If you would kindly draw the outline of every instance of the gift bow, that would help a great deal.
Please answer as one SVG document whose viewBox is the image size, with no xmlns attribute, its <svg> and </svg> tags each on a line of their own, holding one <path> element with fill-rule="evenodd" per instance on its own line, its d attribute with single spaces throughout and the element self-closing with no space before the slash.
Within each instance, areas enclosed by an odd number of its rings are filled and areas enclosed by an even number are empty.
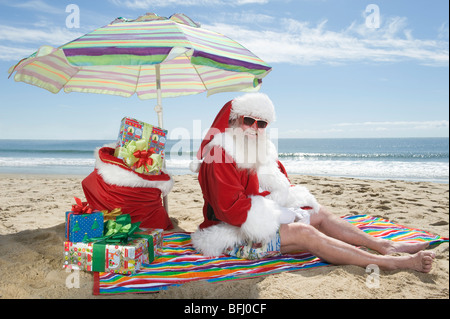
<svg viewBox="0 0 450 319">
<path fill-rule="evenodd" d="M 133 153 L 133 156 L 139 160 L 133 164 L 132 168 L 139 168 L 143 166 L 147 172 L 149 171 L 148 167 L 151 167 L 153 163 L 153 158 L 152 160 L 151 155 L 154 153 L 151 151 L 146 151 L 138 150 Z"/>
<path fill-rule="evenodd" d="M 154 152 L 150 151 L 137 151 L 132 154 L 137 158 L 138 158 L 138 161 L 133 164 L 132 168 L 135 168 L 135 171 L 142 173 L 144 170 L 149 173 L 154 172 L 158 172 L 160 167 L 162 166 L 162 159 L 160 154 L 155 154 Z"/>
<path fill-rule="evenodd" d="M 91 214 L 93 210 L 92 209 L 87 202 L 82 202 L 80 198 L 74 197 L 75 200 L 77 204 L 76 205 L 72 205 L 72 212 L 76 214 Z"/>
<path fill-rule="evenodd" d="M 143 234 L 134 234 L 141 229 L 139 227 L 141 222 L 131 223 L 131 218 L 129 214 L 123 214 L 118 216 L 117 216 L 115 220 L 108 220 L 104 227 L 104 235 L 100 237 L 89 238 L 84 240 L 84 242 L 101 242 L 107 244 L 111 244 L 118 243 L 126 245 L 130 239 L 143 238 Z"/>
<path fill-rule="evenodd" d="M 133 166 L 138 160 L 134 155 L 135 152 L 140 151 L 144 151 L 148 149 L 148 144 L 146 140 L 145 139 L 142 139 L 138 140 L 134 140 L 129 142 L 122 147 L 120 147 L 116 150 L 115 155 L 116 157 L 121 156 L 129 167 Z"/>
<path fill-rule="evenodd" d="M 122 156 L 126 164 L 137 172 L 142 174 L 145 170 L 148 173 L 158 172 L 162 166 L 162 158 L 161 154 L 157 154 L 153 152 L 148 150 L 148 141 L 145 139 L 138 140 L 134 140 L 127 143 L 124 147 L 120 147 L 116 150 L 115 155 L 117 157 Z"/>
<path fill-rule="evenodd" d="M 101 242 L 109 244 L 116 243 L 120 243 L 124 244 L 128 243 L 128 238 L 132 237 L 133 233 L 139 229 L 140 222 L 131 224 L 131 218 L 129 214 L 125 214 L 117 216 L 116 220 L 108 220 L 104 227 L 104 235 L 100 237 L 89 238 L 84 240 L 86 242 Z"/>
<path fill-rule="evenodd" d="M 162 165 L 162 158 L 160 154 L 156 154 L 151 151 L 148 151 L 148 140 L 144 139 L 130 141 L 122 147 L 117 148 L 114 155 L 117 157 L 122 157 L 127 166 L 130 167 L 139 173 L 148 172 L 159 172 L 159 170 Z"/>
<path fill-rule="evenodd" d="M 103 213 L 104 217 L 104 221 L 111 220 L 115 220 L 117 217 L 118 216 L 122 214 L 121 208 L 116 208 L 110 211 L 106 210 L 102 210 L 101 212 Z"/>
</svg>

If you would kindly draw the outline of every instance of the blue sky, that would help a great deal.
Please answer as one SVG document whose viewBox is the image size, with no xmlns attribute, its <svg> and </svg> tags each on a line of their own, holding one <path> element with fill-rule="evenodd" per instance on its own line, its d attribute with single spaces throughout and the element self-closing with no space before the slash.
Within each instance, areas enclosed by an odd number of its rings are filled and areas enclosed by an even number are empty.
<svg viewBox="0 0 450 319">
<path fill-rule="evenodd" d="M 241 0 L 237 1 L 215 0 L 144 0 L 60 1 L 40 0 L 18 1 L 0 0 L 0 80 L 0 138 L 13 139 L 116 139 L 122 116 L 129 116 L 157 125 L 157 116 L 153 109 L 156 101 L 103 95 L 61 92 L 57 94 L 8 78 L 7 69 L 43 45 L 59 46 L 83 34 L 109 23 L 117 17 L 136 18 L 146 12 L 153 12 L 167 17 L 175 13 L 184 13 L 206 28 L 222 33 L 239 42 L 272 66 L 273 70 L 264 78 L 261 91 L 269 95 L 276 106 L 277 120 L 270 131 L 280 137 L 312 138 L 333 137 L 449 137 L 449 24 L 447 0 L 378 1 L 344 0 Z M 179 132 L 184 132 L 184 137 L 194 137 L 208 128 L 218 111 L 227 101 L 241 94 L 236 92 L 163 99 L 164 127 L 169 130 L 169 138 L 177 138 Z M 74 27 L 66 24 L 66 20 L 70 13 L 65 10 L 72 3 L 79 8 L 80 25 Z M 370 4 L 380 12 L 377 20 L 375 10 L 366 10 Z"/>
</svg>

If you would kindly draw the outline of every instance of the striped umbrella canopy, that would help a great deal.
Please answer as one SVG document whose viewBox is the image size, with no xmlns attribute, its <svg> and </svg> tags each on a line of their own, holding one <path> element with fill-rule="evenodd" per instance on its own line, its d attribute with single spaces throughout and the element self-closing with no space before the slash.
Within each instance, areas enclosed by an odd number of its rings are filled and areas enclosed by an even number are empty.
<svg viewBox="0 0 450 319">
<path fill-rule="evenodd" d="M 220 92 L 241 91 L 258 91 L 261 85 L 261 80 L 272 68 L 240 44 L 221 34 L 206 30 L 183 14 L 175 14 L 169 18 L 161 17 L 151 12 L 134 20 L 118 18 L 111 23 L 57 48 L 43 46 L 36 52 L 10 68 L 10 76 L 15 72 L 14 79 L 44 88 L 53 93 L 57 93 L 62 89 L 66 92 L 82 92 L 108 94 L 131 97 L 135 92 L 140 99 L 158 99 L 155 109 L 158 113 L 159 126 L 163 128 L 161 98 L 172 97 L 208 92 L 208 95 Z"/>
</svg>

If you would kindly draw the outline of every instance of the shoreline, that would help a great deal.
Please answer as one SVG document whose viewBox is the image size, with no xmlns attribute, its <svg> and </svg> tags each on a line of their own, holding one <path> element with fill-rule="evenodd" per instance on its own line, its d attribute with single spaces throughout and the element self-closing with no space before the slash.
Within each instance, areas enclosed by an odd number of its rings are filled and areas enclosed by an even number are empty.
<svg viewBox="0 0 450 319">
<path fill-rule="evenodd" d="M 433 248 L 437 256 L 432 270 L 428 275 L 411 271 L 384 271 L 380 273 L 381 288 L 369 289 L 365 284 L 367 275 L 365 269 L 353 266 L 328 266 L 255 278 L 222 283 L 193 282 L 154 294 L 131 294 L 116 296 L 92 296 L 93 274 L 80 271 L 80 288 L 66 288 L 65 282 L 68 275 L 62 267 L 64 232 L 64 214 L 74 203 L 74 196 L 84 200 L 81 183 L 85 176 L 74 175 L 6 174 L 0 173 L 0 298 L 17 298 L 21 299 L 36 298 L 99 298 L 162 299 L 169 298 L 186 299 L 190 298 L 275 299 L 333 299 L 337 298 L 386 299 L 449 299 L 449 244 L 445 243 Z M 291 183 L 307 186 L 321 204 L 329 207 L 332 212 L 340 216 L 351 214 L 367 214 L 388 219 L 399 224 L 415 228 L 419 228 L 444 237 L 449 237 L 449 190 L 447 184 L 427 182 L 412 182 L 392 180 L 366 180 L 362 179 L 298 175 L 290 175 Z M 175 183 L 173 190 L 168 196 L 169 204 L 169 215 L 175 226 L 174 231 L 194 231 L 203 219 L 202 214 L 203 199 L 195 174 L 173 176 Z"/>
<path fill-rule="evenodd" d="M 350 179 L 373 181 L 392 181 L 397 182 L 420 183 L 429 183 L 450 185 L 450 180 L 448 179 L 445 181 L 430 180 L 410 179 L 387 177 L 388 178 L 378 177 L 370 177 L 348 176 L 337 176 L 322 174 L 288 174 L 290 176 L 295 176 L 309 178 L 313 177 L 324 178 Z M 88 173 L 61 173 L 57 172 L 53 173 L 18 173 L 0 172 L 0 177 L 9 177 L 13 178 L 17 176 L 21 176 L 25 178 L 29 177 L 40 178 L 63 178 L 67 177 L 74 178 L 85 178 L 92 172 L 94 168 L 91 168 Z M 168 170 L 170 176 L 183 176 L 188 175 L 193 176 L 197 176 L 197 173 L 190 172 L 173 174 L 172 175 L 171 170 Z M 179 171 L 178 169 L 174 169 L 174 171 Z"/>
</svg>

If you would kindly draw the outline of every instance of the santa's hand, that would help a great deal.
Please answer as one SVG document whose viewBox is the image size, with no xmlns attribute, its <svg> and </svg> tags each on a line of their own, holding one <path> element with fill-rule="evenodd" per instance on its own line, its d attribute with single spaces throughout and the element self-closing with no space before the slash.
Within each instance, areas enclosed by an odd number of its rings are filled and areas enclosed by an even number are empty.
<svg viewBox="0 0 450 319">
<path fill-rule="evenodd" d="M 290 209 L 282 207 L 280 209 L 281 213 L 279 217 L 279 220 L 280 224 L 286 224 L 293 223 L 295 220 L 297 216 L 297 214 L 291 209 Z"/>
<path fill-rule="evenodd" d="M 295 215 L 295 221 L 298 221 L 303 219 L 305 215 L 306 214 L 310 214 L 307 211 L 300 208 L 290 208 L 290 209 Z"/>
</svg>

